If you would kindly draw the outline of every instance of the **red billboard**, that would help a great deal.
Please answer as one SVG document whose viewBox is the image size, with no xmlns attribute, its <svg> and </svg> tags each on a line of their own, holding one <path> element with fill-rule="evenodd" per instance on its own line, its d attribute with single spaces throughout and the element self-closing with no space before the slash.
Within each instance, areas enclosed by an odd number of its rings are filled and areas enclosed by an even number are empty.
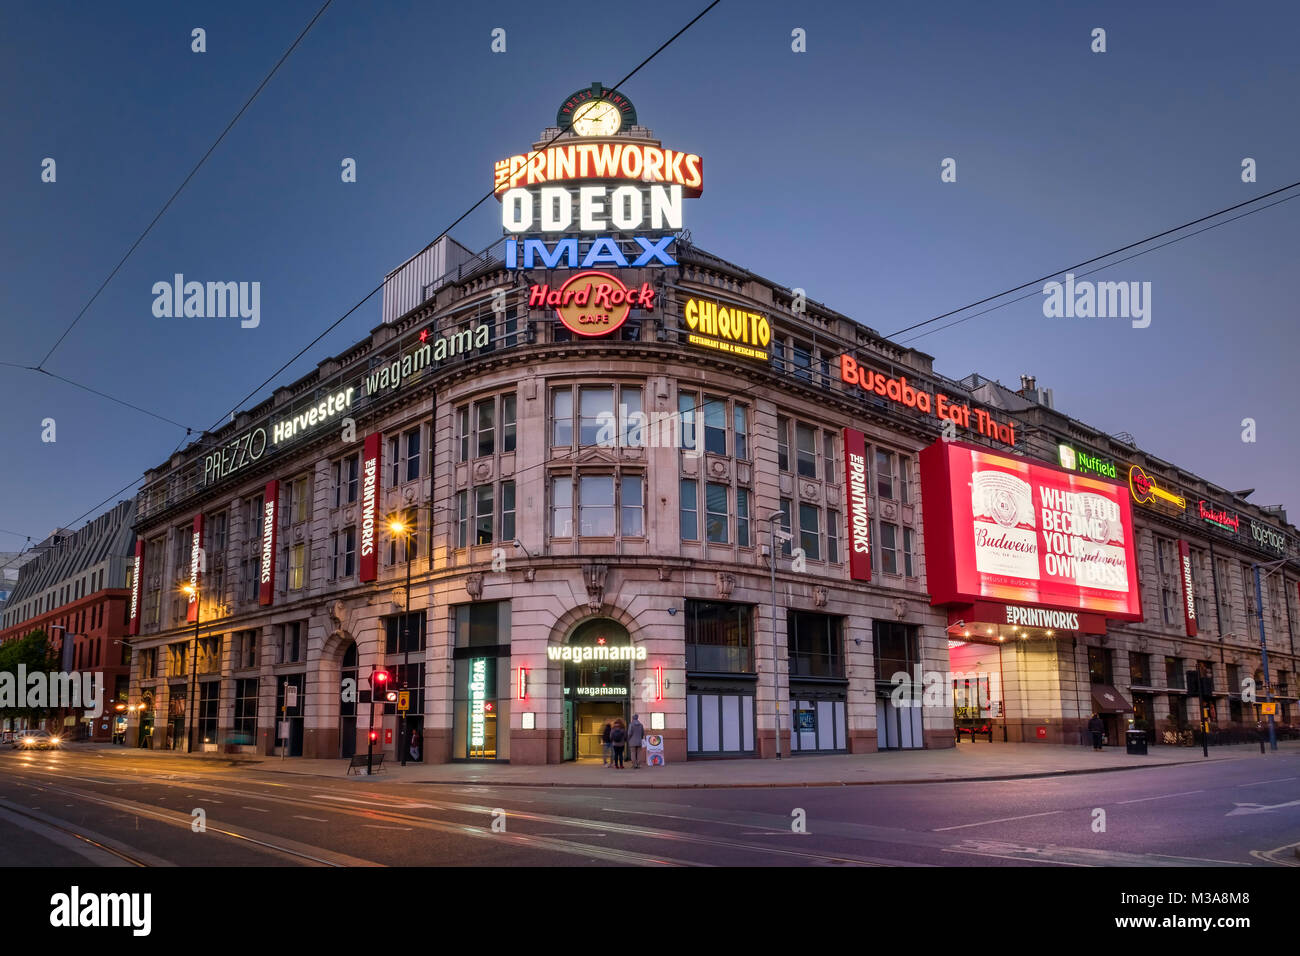
<svg viewBox="0 0 1300 956">
<path fill-rule="evenodd" d="M 143 539 L 136 538 L 132 568 L 132 576 L 129 627 L 129 636 L 135 636 L 139 635 L 140 615 L 141 576 L 143 560 L 144 544 Z"/>
<path fill-rule="evenodd" d="M 271 480 L 265 485 L 262 522 L 262 539 L 259 605 L 266 606 L 273 603 L 277 546 L 278 505 L 279 480 Z"/>
<path fill-rule="evenodd" d="M 1189 545 L 1185 540 L 1179 540 L 1180 570 L 1184 603 L 1185 629 L 1188 637 L 1195 637 L 1198 633 L 1198 625 L 1196 615 L 1195 596 Z"/>
<path fill-rule="evenodd" d="M 197 621 L 199 605 L 199 591 L 202 581 L 202 574 L 205 564 L 203 552 L 204 518 L 203 513 L 195 514 L 193 521 L 189 583 L 191 588 L 189 595 L 187 610 L 187 621 L 191 623 Z"/>
<path fill-rule="evenodd" d="M 359 569 L 359 581 L 366 582 L 377 580 L 378 567 L 377 535 L 378 527 L 376 521 L 378 513 L 380 489 L 380 460 L 382 444 L 382 434 L 376 431 L 365 438 L 362 466 L 360 552 Z"/>
<path fill-rule="evenodd" d="M 843 439 L 844 443 L 847 534 L 848 533 L 850 574 L 853 580 L 869 581 L 871 577 L 870 518 L 868 511 L 867 459 L 864 433 L 845 427 Z"/>
<path fill-rule="evenodd" d="M 928 589 L 935 605 L 991 600 L 1096 613 L 1122 620 L 1142 620 L 1135 556 L 1132 515 L 1127 489 L 1119 483 L 963 443 L 938 441 L 920 453 Z"/>
</svg>

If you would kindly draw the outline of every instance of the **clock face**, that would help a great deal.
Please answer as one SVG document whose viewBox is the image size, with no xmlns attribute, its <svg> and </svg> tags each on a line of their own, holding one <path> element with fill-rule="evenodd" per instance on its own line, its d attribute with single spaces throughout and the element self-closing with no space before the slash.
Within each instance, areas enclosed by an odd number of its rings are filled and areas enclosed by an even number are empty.
<svg viewBox="0 0 1300 956">
<path fill-rule="evenodd" d="M 617 106 L 604 100 L 595 100 L 584 104 L 575 110 L 571 125 L 575 133 L 582 136 L 605 136 L 612 135 L 620 129 L 622 122 L 621 114 Z"/>
</svg>

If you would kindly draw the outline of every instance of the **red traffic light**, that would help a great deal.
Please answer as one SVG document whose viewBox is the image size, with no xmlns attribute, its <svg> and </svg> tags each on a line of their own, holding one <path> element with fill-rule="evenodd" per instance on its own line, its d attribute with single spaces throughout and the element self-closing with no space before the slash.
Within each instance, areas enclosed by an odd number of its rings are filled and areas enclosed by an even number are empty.
<svg viewBox="0 0 1300 956">
<path fill-rule="evenodd" d="M 372 742 L 378 740 L 378 732 L 373 730 L 369 731 L 369 738 Z"/>
<path fill-rule="evenodd" d="M 375 682 L 381 684 L 386 683 L 390 680 L 390 676 L 388 672 L 383 670 L 379 670 L 374 673 L 373 678 Z"/>
</svg>

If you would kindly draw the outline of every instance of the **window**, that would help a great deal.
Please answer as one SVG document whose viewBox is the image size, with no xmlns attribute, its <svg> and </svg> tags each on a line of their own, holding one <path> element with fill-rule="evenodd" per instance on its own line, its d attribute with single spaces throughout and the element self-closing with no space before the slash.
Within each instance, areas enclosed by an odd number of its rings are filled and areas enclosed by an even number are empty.
<svg viewBox="0 0 1300 956">
<path fill-rule="evenodd" d="M 840 563 L 839 548 L 839 512 L 832 510 L 827 510 L 827 560 L 832 563 Z M 909 566 L 908 575 L 911 571 Z"/>
<path fill-rule="evenodd" d="M 1158 569 L 1161 574 L 1175 574 L 1176 564 L 1173 553 L 1173 542 L 1166 538 L 1156 537 Z"/>
<path fill-rule="evenodd" d="M 1208 558 L 1206 553 L 1193 550 L 1190 555 L 1190 559 L 1197 621 L 1204 627 L 1207 621 L 1208 603 L 1207 593 L 1209 589 L 1207 579 Z"/>
<path fill-rule="evenodd" d="M 246 526 L 246 541 L 260 541 L 262 534 L 262 521 L 264 505 L 263 495 L 259 494 L 247 499 Z"/>
<path fill-rule="evenodd" d="M 395 487 L 407 481 L 412 481 L 420 478 L 420 429 L 418 427 L 407 431 L 399 436 L 391 436 L 388 442 L 391 480 L 390 487 Z"/>
<path fill-rule="evenodd" d="M 1150 686 L 1150 655 L 1136 652 L 1129 652 L 1129 671 L 1130 683 L 1134 686 L 1139 686 L 1143 687 Z"/>
<path fill-rule="evenodd" d="M 795 376 L 804 381 L 811 381 L 811 368 L 812 346 L 797 340 L 792 340 L 792 364 Z"/>
<path fill-rule="evenodd" d="M 743 547 L 751 547 L 750 528 L 750 494 L 748 490 L 743 488 L 738 488 L 736 492 L 737 498 L 737 525 L 736 544 Z"/>
<path fill-rule="evenodd" d="M 644 478 L 640 476 L 623 476 L 620 481 L 621 534 L 625 537 L 644 536 L 645 532 L 644 513 Z"/>
<path fill-rule="evenodd" d="M 356 527 L 349 527 L 331 534 L 331 567 L 330 576 L 332 580 L 350 576 L 356 572 Z"/>
<path fill-rule="evenodd" d="M 487 399 L 475 403 L 473 407 L 476 437 L 475 446 L 475 454 L 477 458 L 494 454 L 496 430 L 495 424 L 496 416 L 495 399 Z"/>
<path fill-rule="evenodd" d="M 469 456 L 470 427 L 469 406 L 463 406 L 457 410 L 458 461 L 464 462 L 468 460 Z"/>
<path fill-rule="evenodd" d="M 797 423 L 796 428 L 797 471 L 800 476 L 811 478 L 817 478 L 816 460 L 817 456 L 817 430 L 811 426 L 801 423 Z"/>
<path fill-rule="evenodd" d="M 404 436 L 406 463 L 406 481 L 413 481 L 419 479 L 421 472 L 421 460 L 420 456 L 421 436 L 421 429 L 417 427 L 406 432 Z"/>
<path fill-rule="evenodd" d="M 891 573 L 900 573 L 899 550 L 899 529 L 896 525 L 881 521 L 879 525 L 879 546 L 877 550 L 880 556 L 880 571 Z"/>
<path fill-rule="evenodd" d="M 393 565 L 411 560 L 418 556 L 419 523 L 419 508 L 406 508 L 397 513 L 395 517 L 403 526 L 402 532 L 398 533 L 389 532 L 389 545 L 388 564 Z"/>
<path fill-rule="evenodd" d="M 157 648 L 151 648 L 140 650 L 140 676 L 143 681 L 157 676 Z"/>
<path fill-rule="evenodd" d="M 781 539 L 781 551 L 783 555 L 788 556 L 792 555 L 792 536 L 791 532 L 793 509 L 793 503 L 790 499 L 782 498 L 780 502 L 780 517 L 779 522 L 785 537 Z"/>
<path fill-rule="evenodd" d="M 686 667 L 688 671 L 714 673 L 754 673 L 752 609 L 749 605 L 686 600 Z"/>
<path fill-rule="evenodd" d="M 698 504 L 698 483 L 694 480 L 683 478 L 680 482 L 680 529 L 682 539 L 686 541 L 699 541 Z"/>
<path fill-rule="evenodd" d="M 747 425 L 748 415 L 747 406 L 736 404 L 733 409 L 733 429 L 735 450 L 734 455 L 737 459 L 747 460 L 748 456 Z"/>
<path fill-rule="evenodd" d="M 1112 676 L 1112 658 L 1110 649 L 1099 647 L 1088 647 L 1087 651 L 1088 657 L 1090 683 L 1095 684 L 1101 684 L 1108 685 L 1113 683 Z"/>
<path fill-rule="evenodd" d="M 707 542 L 728 544 L 728 525 L 729 521 L 728 508 L 728 485 L 706 482 L 705 491 L 706 514 L 705 521 L 705 535 Z"/>
<path fill-rule="evenodd" d="M 168 645 L 167 669 L 165 677 L 181 677 L 188 676 L 186 664 L 188 645 L 183 642 Z"/>
<path fill-rule="evenodd" d="M 877 488 L 878 497 L 890 499 L 894 499 L 894 469 L 895 457 L 894 453 L 883 450 L 877 449 L 876 454 Z"/>
<path fill-rule="evenodd" d="M 788 418 L 778 415 L 777 422 L 777 435 L 778 467 L 781 472 L 789 472 L 789 436 L 790 422 Z"/>
<path fill-rule="evenodd" d="M 1166 688 L 1179 689 L 1185 689 L 1185 678 L 1180 659 L 1172 656 L 1165 656 Z"/>
<path fill-rule="evenodd" d="M 215 554 L 223 554 L 227 546 L 227 512 L 223 510 L 210 516 L 208 522 L 211 532 L 209 550 Z M 100 571 L 100 587 L 102 587 L 102 580 L 103 572 Z"/>
<path fill-rule="evenodd" d="M 302 475 L 293 480 L 290 487 L 291 499 L 291 523 L 305 522 L 309 518 L 310 504 L 310 476 Z"/>
<path fill-rule="evenodd" d="M 915 553 L 915 530 L 909 527 L 903 527 L 904 554 L 904 571 L 905 575 L 910 577 L 915 576 L 914 563 L 913 557 Z"/>
<path fill-rule="evenodd" d="M 400 654 L 423 651 L 425 647 L 426 629 L 426 620 L 424 610 L 404 615 L 396 615 L 384 618 L 385 630 L 385 653 L 390 654 Z"/>
<path fill-rule="evenodd" d="M 553 537 L 571 537 L 573 533 L 573 478 L 560 476 L 553 479 L 552 484 L 552 522 L 551 533 Z"/>
<path fill-rule="evenodd" d="M 834 432 L 825 429 L 822 433 L 823 459 L 823 475 L 826 481 L 838 481 L 840 473 L 836 466 L 836 445 Z"/>
<path fill-rule="evenodd" d="M 254 678 L 236 679 L 232 730 L 238 742 L 245 745 L 252 744 L 256 741 L 258 713 L 258 679 Z"/>
<path fill-rule="evenodd" d="M 254 668 L 259 666 L 258 630 L 247 630 L 238 632 L 234 636 L 234 650 L 236 655 L 234 665 L 236 669 Z"/>
<path fill-rule="evenodd" d="M 515 481 L 502 481 L 501 486 L 501 500 L 500 539 L 503 543 L 513 542 L 516 536 L 516 522 Z"/>
<path fill-rule="evenodd" d="M 306 544 L 293 544 L 289 550 L 289 567 L 288 590 L 299 590 L 304 586 L 306 553 Z"/>
<path fill-rule="evenodd" d="M 516 433 L 517 423 L 516 396 L 513 392 L 502 397 L 502 451 L 507 453 L 515 451 L 517 437 Z"/>
<path fill-rule="evenodd" d="M 1176 623 L 1179 604 L 1178 596 L 1174 588 L 1166 586 L 1161 588 L 1161 596 L 1163 621 L 1166 626 L 1171 626 Z"/>
<path fill-rule="evenodd" d="M 493 543 L 494 502 L 493 485 L 478 485 L 474 489 L 474 545 Z"/>
<path fill-rule="evenodd" d="M 921 663 L 917 626 L 893 621 L 875 620 L 873 624 L 873 648 L 875 663 L 875 678 L 878 684 L 889 684 L 893 675 L 900 672 L 911 674 L 917 664 Z"/>
<path fill-rule="evenodd" d="M 899 459 L 899 475 L 900 497 L 901 502 L 905 504 L 910 503 L 911 498 L 910 494 L 911 474 L 911 459 L 900 454 Z"/>
<path fill-rule="evenodd" d="M 278 626 L 278 637 L 276 645 L 276 664 L 295 663 L 305 660 L 304 626 L 300 621 Z"/>
<path fill-rule="evenodd" d="M 333 463 L 332 470 L 334 493 L 334 507 L 340 507 L 346 504 L 355 503 L 358 497 L 359 465 L 359 456 L 353 455 Z"/>
<path fill-rule="evenodd" d="M 585 387 L 579 389 L 579 410 L 580 422 L 579 445 L 584 446 L 596 445 L 601 431 L 603 414 L 605 422 L 610 421 L 614 411 L 613 402 L 614 388 L 605 386 Z"/>
<path fill-rule="evenodd" d="M 212 680 L 199 684 L 199 693 L 197 731 L 199 741 L 205 744 L 216 744 L 218 737 L 218 713 L 220 681 Z"/>
<path fill-rule="evenodd" d="M 800 503 L 799 508 L 800 545 L 806 558 L 820 560 L 820 510 L 817 506 L 805 503 Z"/>
<path fill-rule="evenodd" d="M 198 656 L 196 668 L 198 674 L 219 674 L 221 670 L 222 640 L 220 636 L 201 638 L 198 644 Z"/>
<path fill-rule="evenodd" d="M 827 615 L 796 611 L 787 611 L 787 641 L 789 657 L 789 672 L 791 677 L 820 677 L 843 678 L 842 619 Z"/>
<path fill-rule="evenodd" d="M 578 511 L 578 527 L 580 536 L 612 537 L 615 533 L 615 509 L 614 480 L 613 476 L 582 476 L 579 480 Z"/>
<path fill-rule="evenodd" d="M 554 389 L 552 395 L 552 446 L 572 446 L 573 440 L 573 414 L 572 391 L 568 388 Z"/>
<path fill-rule="evenodd" d="M 622 387 L 620 391 L 620 404 L 618 410 L 618 439 L 621 447 L 644 447 L 646 443 L 643 424 L 644 418 L 641 405 L 642 396 L 640 387 Z"/>
<path fill-rule="evenodd" d="M 696 402 L 695 393 L 679 391 L 678 398 L 678 412 L 681 432 L 680 439 L 680 447 L 685 450 L 694 450 L 696 446 L 695 418 L 696 414 Z"/>
<path fill-rule="evenodd" d="M 1229 573 L 1229 564 L 1226 558 L 1220 557 L 1215 560 L 1219 597 L 1218 617 L 1220 633 L 1226 633 L 1232 630 L 1232 620 L 1231 581 Z"/>
<path fill-rule="evenodd" d="M 1253 575 L 1248 565 L 1243 564 L 1240 566 L 1241 582 L 1243 591 L 1246 617 L 1248 622 L 1253 621 L 1257 613 L 1256 610 L 1255 593 L 1253 581 Z"/>
<path fill-rule="evenodd" d="M 726 412 L 726 402 L 722 399 L 706 396 L 702 405 L 705 445 L 705 451 L 711 454 L 723 456 L 727 454 Z"/>
</svg>

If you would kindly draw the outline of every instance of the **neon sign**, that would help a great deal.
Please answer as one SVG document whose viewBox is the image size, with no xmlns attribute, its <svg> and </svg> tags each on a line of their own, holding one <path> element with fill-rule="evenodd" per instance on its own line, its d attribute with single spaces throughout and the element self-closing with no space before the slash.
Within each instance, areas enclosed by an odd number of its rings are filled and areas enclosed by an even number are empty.
<svg viewBox="0 0 1300 956">
<path fill-rule="evenodd" d="M 507 269 L 556 268 L 588 268 L 599 265 L 623 268 L 656 265 L 672 266 L 678 264 L 668 251 L 668 247 L 674 240 L 675 236 L 664 236 L 656 239 L 637 237 L 627 240 L 603 237 L 588 241 L 572 237 L 559 240 L 549 245 L 542 239 L 528 238 L 521 240 L 508 238 L 505 243 L 505 265 Z M 628 249 L 634 258 L 629 259 L 623 248 Z M 587 249 L 579 260 L 579 253 L 583 248 Z M 636 249 L 630 248 L 629 243 L 635 243 Z"/>
<path fill-rule="evenodd" d="M 1203 499 L 1198 502 L 1198 516 L 1205 521 L 1226 530 L 1239 531 L 1240 515 L 1230 513 L 1225 509 L 1216 509 Z"/>
<path fill-rule="evenodd" d="M 683 316 L 690 333 L 687 338 L 690 343 L 745 357 L 767 361 L 769 357 L 768 348 L 771 338 L 770 321 L 763 315 L 701 299 L 690 298 L 685 301 Z"/>
<path fill-rule="evenodd" d="M 494 192 L 498 195 L 511 188 L 569 180 L 598 179 L 621 179 L 679 185 L 687 197 L 696 198 L 702 194 L 702 160 L 699 155 L 638 143 L 584 143 L 549 147 L 543 150 L 520 154 L 496 162 L 494 168 Z"/>
<path fill-rule="evenodd" d="M 509 233 L 541 232 L 546 233 L 629 231 L 644 230 L 673 231 L 682 229 L 682 191 L 680 186 L 649 185 L 643 186 L 624 185 L 616 187 L 600 186 L 584 186 L 573 189 L 561 186 L 546 186 L 534 192 L 523 188 L 511 188 L 502 197 L 502 227 Z"/>
<path fill-rule="evenodd" d="M 468 687 L 470 702 L 470 714 L 469 741 L 471 748 L 483 749 L 485 745 L 486 733 L 486 696 L 487 658 L 473 658 L 470 663 L 470 678 Z"/>
<path fill-rule="evenodd" d="M 1129 484 L 1132 497 L 1138 504 L 1153 504 L 1158 499 L 1165 501 L 1182 510 L 1186 508 L 1186 498 L 1160 488 L 1151 477 L 1147 476 L 1141 467 L 1137 465 L 1131 465 L 1129 473 Z"/>
<path fill-rule="evenodd" d="M 1063 467 L 1070 470 L 1076 470 L 1088 474 L 1117 479 L 1117 468 L 1114 462 L 1085 452 L 1065 443 L 1058 443 L 1059 464 Z"/>
<path fill-rule="evenodd" d="M 530 287 L 529 308 L 553 307 L 562 323 L 575 334 L 590 337 L 605 335 L 618 329 L 626 320 L 632 307 L 653 310 L 655 294 L 649 283 L 643 283 L 639 289 L 626 287 L 619 279 L 609 274 L 597 271 L 580 272 L 570 278 L 557 290 L 545 284 L 535 284 Z"/>
<path fill-rule="evenodd" d="M 646 660 L 646 650 L 644 646 L 636 647 L 629 645 L 605 645 L 599 646 L 583 645 L 547 646 L 547 660 L 579 663 L 591 660 L 629 660 L 642 661 Z"/>
</svg>

